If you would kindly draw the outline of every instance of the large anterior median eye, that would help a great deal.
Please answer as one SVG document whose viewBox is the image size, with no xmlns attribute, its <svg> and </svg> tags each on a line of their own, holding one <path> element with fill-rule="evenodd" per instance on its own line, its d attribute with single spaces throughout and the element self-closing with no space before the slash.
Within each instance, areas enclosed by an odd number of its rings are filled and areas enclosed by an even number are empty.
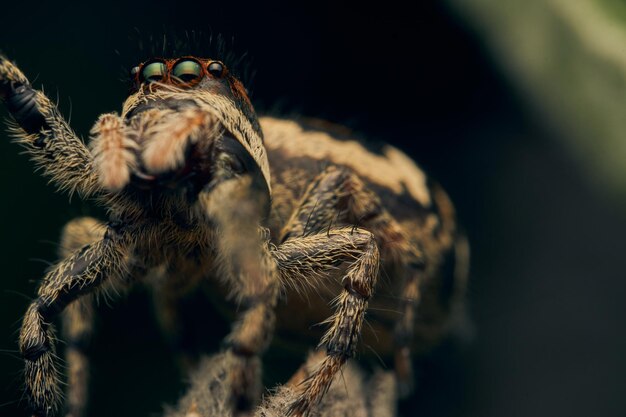
<svg viewBox="0 0 626 417">
<path fill-rule="evenodd" d="M 166 74 L 167 70 L 165 63 L 157 61 L 158 62 L 153 62 L 146 65 L 144 67 L 141 74 L 143 80 L 150 82 L 160 81 L 163 80 Z"/>
<path fill-rule="evenodd" d="M 203 74 L 201 65 L 197 62 L 189 59 L 185 59 L 180 61 L 176 63 L 172 70 L 172 75 L 177 79 L 184 83 L 188 83 L 201 79 Z"/>
</svg>

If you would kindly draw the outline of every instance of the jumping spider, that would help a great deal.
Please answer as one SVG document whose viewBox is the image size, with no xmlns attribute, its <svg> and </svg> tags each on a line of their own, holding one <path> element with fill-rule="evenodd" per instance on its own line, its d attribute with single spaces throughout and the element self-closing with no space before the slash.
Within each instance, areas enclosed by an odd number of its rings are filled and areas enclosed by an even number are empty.
<svg viewBox="0 0 626 417">
<path fill-rule="evenodd" d="M 232 358 L 229 370 L 230 403 L 237 413 L 250 411 L 260 399 L 259 358 L 273 337 L 277 311 L 281 332 L 297 332 L 321 320 L 328 303 L 311 296 L 309 305 L 289 292 L 303 292 L 340 282 L 320 345 L 326 349 L 319 366 L 297 386 L 297 392 L 286 409 L 289 416 L 306 416 L 319 402 L 346 360 L 354 355 L 369 301 L 372 308 L 368 318 L 378 338 L 368 343 L 382 356 L 392 356 L 400 393 L 407 392 L 411 381 L 411 349 L 432 345 L 442 336 L 463 293 L 467 250 L 456 230 L 453 207 L 443 190 L 426 179 L 422 171 L 402 152 L 386 144 L 375 151 L 327 125 L 267 117 L 258 119 L 244 87 L 221 61 L 187 56 L 175 59 L 152 59 L 131 70 L 134 88 L 124 102 L 121 114 L 102 114 L 93 126 L 89 148 L 78 138 L 50 100 L 40 91 L 33 89 L 19 68 L 0 56 L 0 94 L 14 120 L 9 129 L 37 166 L 60 190 L 96 200 L 109 210 L 107 222 L 85 217 L 70 221 L 63 230 L 60 261 L 49 269 L 24 317 L 18 343 L 25 362 L 26 394 L 36 416 L 54 416 L 62 398 L 52 322 L 62 312 L 69 379 L 67 397 L 69 415 L 81 417 L 85 406 L 88 362 L 83 349 L 91 331 L 95 295 L 110 288 L 158 282 L 156 299 L 170 329 L 176 331 L 176 302 L 183 291 L 209 278 L 218 278 L 241 308 L 225 347 Z M 371 299 L 382 266 L 385 278 L 377 290 L 380 297 Z M 283 292 L 290 302 L 281 304 Z"/>
</svg>

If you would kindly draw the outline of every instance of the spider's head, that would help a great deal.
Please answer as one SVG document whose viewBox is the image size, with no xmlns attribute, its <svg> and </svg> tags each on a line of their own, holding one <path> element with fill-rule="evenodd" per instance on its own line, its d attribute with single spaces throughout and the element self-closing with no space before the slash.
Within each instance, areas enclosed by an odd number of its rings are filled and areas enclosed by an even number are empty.
<svg viewBox="0 0 626 417">
<path fill-rule="evenodd" d="M 252 173 L 269 190 L 269 168 L 261 129 L 255 112 L 242 83 L 232 75 L 222 62 L 194 57 L 184 57 L 176 59 L 151 59 L 132 69 L 131 76 L 134 85 L 133 90 L 124 103 L 122 117 L 125 121 L 136 159 L 132 164 L 130 183 L 145 188 L 152 188 L 163 183 L 174 187 L 182 179 L 194 174 L 197 181 L 209 182 L 216 173 L 216 169 L 233 169 L 235 174 L 243 172 Z M 226 167 L 224 163 L 232 163 L 233 167 Z"/>
</svg>

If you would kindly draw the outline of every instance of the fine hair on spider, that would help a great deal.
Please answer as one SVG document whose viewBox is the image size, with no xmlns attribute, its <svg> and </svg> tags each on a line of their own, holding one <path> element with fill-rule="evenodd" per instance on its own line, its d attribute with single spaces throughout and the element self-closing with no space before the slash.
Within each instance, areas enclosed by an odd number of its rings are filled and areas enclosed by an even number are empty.
<svg viewBox="0 0 626 417">
<path fill-rule="evenodd" d="M 377 370 L 369 378 L 352 360 L 347 362 L 339 377 L 335 378 L 322 400 L 312 408 L 310 415 L 314 417 L 396 417 L 396 385 L 395 376 L 392 371 Z M 163 417 L 233 417 L 233 411 L 228 397 L 232 391 L 229 386 L 228 371 L 231 367 L 231 361 L 237 360 L 226 352 L 202 358 L 190 376 L 188 389 L 175 407 L 167 407 Z M 272 390 L 254 411 L 254 417 L 281 417 L 288 414 L 289 407 L 298 394 L 297 387 L 305 379 L 313 373 L 322 355 L 319 351 L 310 354 L 306 361 L 287 383 Z"/>
<path fill-rule="evenodd" d="M 89 145 L 80 140 L 49 98 L 34 87 L 16 65 L 0 55 L 0 95 L 13 119 L 8 129 L 49 181 L 61 191 L 101 204 L 108 210 L 106 220 L 82 217 L 70 221 L 63 229 L 58 261 L 46 273 L 24 315 L 18 344 L 25 364 L 26 398 L 35 417 L 57 416 L 62 402 L 62 376 L 56 359 L 55 320 L 61 316 L 67 368 L 66 412 L 73 417 L 85 416 L 89 362 L 85 347 L 91 339 L 95 296 L 113 289 L 121 292 L 136 285 L 150 285 L 159 322 L 173 340 L 184 339 L 180 303 L 182 297 L 202 283 L 212 284 L 213 292 L 237 304 L 234 323 L 224 343 L 226 402 L 233 415 L 277 415 L 301 417 L 316 413 L 347 361 L 355 355 L 366 314 L 375 339 L 364 340 L 392 368 L 398 398 L 412 393 L 413 355 L 426 352 L 444 338 L 463 309 L 469 252 L 466 239 L 458 231 L 454 208 L 446 193 L 403 152 L 389 144 L 369 149 L 351 133 L 337 135 L 335 127 L 322 121 L 257 116 L 245 88 L 219 56 L 165 56 L 159 54 L 137 63 L 131 71 L 133 86 L 119 113 L 101 114 L 90 131 Z M 309 347 L 319 346 L 315 362 L 296 383 L 261 400 L 261 357 L 276 334 Z M 195 361 L 181 345 L 182 362 L 192 367 Z M 324 323 L 323 329 L 309 329 L 314 323 Z M 378 280 L 382 270 L 388 279 Z"/>
</svg>

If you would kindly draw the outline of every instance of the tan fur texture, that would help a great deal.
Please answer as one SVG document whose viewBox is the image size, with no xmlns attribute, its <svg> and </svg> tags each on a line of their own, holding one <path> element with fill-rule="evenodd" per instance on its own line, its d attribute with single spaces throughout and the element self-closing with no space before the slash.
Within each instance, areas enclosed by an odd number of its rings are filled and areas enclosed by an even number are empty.
<svg viewBox="0 0 626 417">
<path fill-rule="evenodd" d="M 351 360 L 332 383 L 323 399 L 310 410 L 309 417 L 396 417 L 395 383 L 393 373 L 378 371 L 368 379 L 366 375 Z M 191 375 L 190 387 L 174 408 L 166 408 L 165 417 L 229 417 L 234 415 L 229 406 L 229 397 L 230 393 L 228 375 L 233 358 L 226 353 L 203 358 L 196 370 Z M 289 408 L 298 398 L 297 386 L 285 385 L 267 392 L 262 403 L 254 412 L 254 417 L 283 417 L 289 413 Z M 312 374 L 319 365 L 321 355 L 312 354 L 297 373 L 306 379 Z"/>
<path fill-rule="evenodd" d="M 368 151 L 358 140 L 353 139 L 338 141 L 326 132 L 319 130 L 304 130 L 297 122 L 264 117 L 259 120 L 265 132 L 265 142 L 268 150 L 280 149 L 288 158 L 297 158 L 306 157 L 321 161 L 331 161 L 336 164 L 348 167 L 364 178 L 388 188 L 399 194 L 406 190 L 416 201 L 425 206 L 430 205 L 430 197 L 425 174 L 404 153 L 389 145 L 385 145 L 382 156 Z"/>
<path fill-rule="evenodd" d="M 185 151 L 189 144 L 197 141 L 200 130 L 210 128 L 211 117 L 206 113 L 195 110 L 186 110 L 179 114 L 175 113 L 175 117 L 164 117 L 164 122 L 159 124 L 153 135 L 149 133 L 142 135 L 149 138 L 142 150 L 141 154 L 144 165 L 149 172 L 156 174 L 172 170 L 181 166 L 185 161 Z M 213 129 L 220 125 L 213 123 Z M 209 135 L 216 135 L 220 133 L 216 132 Z"/>
<path fill-rule="evenodd" d="M 137 143 L 127 138 L 125 122 L 116 114 L 105 114 L 100 116 L 90 133 L 92 137 L 91 150 L 100 185 L 107 190 L 114 192 L 119 191 L 129 183 L 131 170 L 136 164 L 136 157 L 134 152 L 137 148 Z"/>
<path fill-rule="evenodd" d="M 34 90 L 35 94 L 33 101 L 36 107 L 45 120 L 46 126 L 37 134 L 29 133 L 16 123 L 9 124 L 9 131 L 15 138 L 18 143 L 24 147 L 37 168 L 56 185 L 59 190 L 66 191 L 70 194 L 76 192 L 85 197 L 92 195 L 98 190 L 98 180 L 93 168 L 93 163 L 90 152 L 69 126 L 50 99 L 41 92 Z M 6 83 L 30 86 L 29 82 L 19 69 L 0 54 L 0 84 Z"/>
</svg>

